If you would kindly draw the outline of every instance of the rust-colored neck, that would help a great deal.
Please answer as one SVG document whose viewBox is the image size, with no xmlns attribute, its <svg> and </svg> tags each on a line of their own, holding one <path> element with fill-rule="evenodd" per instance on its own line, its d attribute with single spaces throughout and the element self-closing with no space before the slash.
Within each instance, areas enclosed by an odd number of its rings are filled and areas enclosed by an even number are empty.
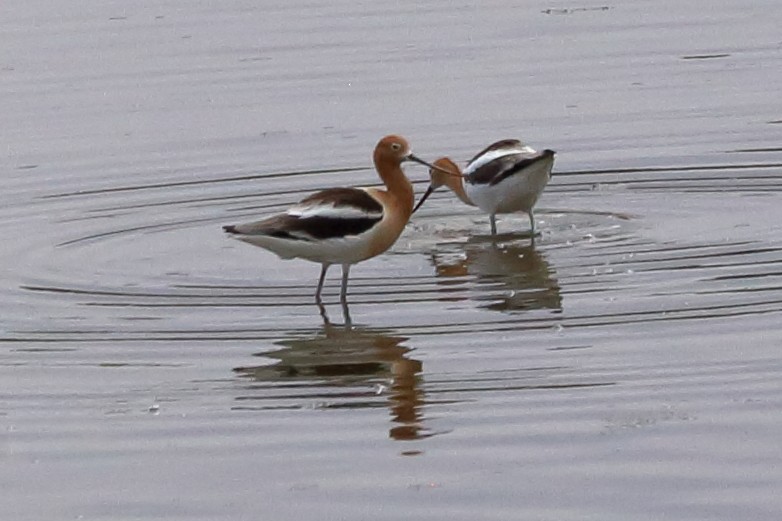
<svg viewBox="0 0 782 521">
<path fill-rule="evenodd" d="M 471 206 L 475 206 L 475 205 L 466 194 L 464 186 L 464 181 L 462 177 L 449 176 L 447 183 L 447 185 L 457 196 L 460 200 L 466 204 Z"/>
<path fill-rule="evenodd" d="M 394 197 L 401 211 L 409 218 L 412 213 L 414 202 L 414 193 L 412 185 L 405 175 L 397 158 L 390 157 L 386 157 L 381 154 L 375 153 L 374 158 L 375 168 L 386 187 L 389 194 Z"/>
<path fill-rule="evenodd" d="M 453 175 L 449 175 L 442 172 L 436 172 L 435 174 L 440 183 L 444 184 L 457 195 L 460 200 L 466 204 L 474 207 L 475 205 L 466 194 L 464 186 L 464 181 L 461 170 L 453 161 L 446 157 L 444 157 L 437 160 L 434 164 L 453 173 Z"/>
</svg>

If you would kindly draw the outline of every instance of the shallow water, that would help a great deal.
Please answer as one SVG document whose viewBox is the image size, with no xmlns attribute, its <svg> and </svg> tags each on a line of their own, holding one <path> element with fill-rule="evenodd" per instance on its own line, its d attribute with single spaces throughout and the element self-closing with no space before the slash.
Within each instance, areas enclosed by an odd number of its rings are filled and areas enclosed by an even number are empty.
<svg viewBox="0 0 782 521">
<path fill-rule="evenodd" d="M 0 379 L 0 511 L 6 519 L 581 519 L 778 519 L 781 513 L 782 331 L 782 138 L 780 5 L 772 1 L 735 2 L 592 4 L 543 3 L 426 4 L 201 2 L 184 9 L 173 2 L 80 4 L 44 1 L 3 6 L 0 26 L 0 111 L 3 115 L 0 208 Z M 404 134 L 424 159 L 447 154 L 462 162 L 493 140 L 513 136 L 558 152 L 555 174 L 535 213 L 543 235 L 531 247 L 524 215 L 502 217 L 497 239 L 488 236 L 488 219 L 439 190 L 389 253 L 353 268 L 348 327 L 337 299 L 338 269 L 327 280 L 325 322 L 312 300 L 318 266 L 278 258 L 222 236 L 219 226 L 271 213 L 322 187 L 377 183 L 369 158 L 377 138 L 389 132 Z M 427 172 L 409 166 L 421 194 Z"/>
</svg>

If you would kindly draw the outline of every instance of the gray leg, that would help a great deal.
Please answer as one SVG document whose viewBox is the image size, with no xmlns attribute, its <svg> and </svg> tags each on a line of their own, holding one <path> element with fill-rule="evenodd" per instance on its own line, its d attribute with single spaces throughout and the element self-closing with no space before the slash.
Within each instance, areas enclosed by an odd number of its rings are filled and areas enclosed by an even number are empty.
<svg viewBox="0 0 782 521">
<path fill-rule="evenodd" d="M 330 265 L 323 263 L 322 266 L 319 282 L 317 288 L 315 298 L 316 296 L 316 301 L 319 305 L 322 301 L 321 297 L 321 293 L 324 283 L 326 273 Z"/>
<path fill-rule="evenodd" d="M 352 321 L 349 310 L 347 301 L 345 301 L 341 303 L 343 313 L 344 325 L 344 326 L 349 327 L 353 326 L 352 325 Z"/>
<path fill-rule="evenodd" d="M 531 208 L 529 212 L 528 212 L 530 224 L 531 234 L 532 237 L 534 237 L 536 233 L 535 228 L 535 220 L 534 216 L 533 211 Z"/>
<path fill-rule="evenodd" d="M 319 309 L 319 311 L 324 323 L 324 327 L 331 327 L 331 323 L 326 311 L 326 307 L 319 301 L 316 303 Z"/>
<path fill-rule="evenodd" d="M 491 214 L 490 217 L 491 228 L 491 232 L 492 236 L 497 234 L 496 223 L 496 216 L 493 214 Z"/>
<path fill-rule="evenodd" d="M 342 264 L 342 283 L 340 295 L 340 302 L 345 303 L 347 302 L 347 290 L 350 267 L 350 264 Z"/>
</svg>

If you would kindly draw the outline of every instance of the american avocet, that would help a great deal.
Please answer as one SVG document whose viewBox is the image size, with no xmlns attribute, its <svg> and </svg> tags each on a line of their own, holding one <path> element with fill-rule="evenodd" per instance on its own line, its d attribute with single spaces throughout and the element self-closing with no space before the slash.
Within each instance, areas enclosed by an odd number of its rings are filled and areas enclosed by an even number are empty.
<svg viewBox="0 0 782 521">
<path fill-rule="evenodd" d="M 418 209 L 434 190 L 443 185 L 447 186 L 466 204 L 477 207 L 489 214 L 492 234 L 496 234 L 496 214 L 509 213 L 520 211 L 527 213 L 529 217 L 531 232 L 533 240 L 535 235 L 535 224 L 533 208 L 550 177 L 554 161 L 555 152 L 548 149 L 538 152 L 515 139 L 505 139 L 492 144 L 472 158 L 462 173 L 454 162 L 445 156 L 434 163 L 439 168 L 430 170 L 431 183 L 428 189 L 413 211 Z M 441 170 L 448 170 L 453 173 L 462 175 L 448 175 Z"/>
<path fill-rule="evenodd" d="M 271 251 L 283 259 L 300 258 L 320 263 L 322 267 L 316 293 L 316 301 L 321 304 L 321 293 L 327 270 L 331 264 L 340 264 L 342 268 L 341 303 L 346 303 L 348 279 L 351 265 L 378 255 L 392 246 L 402 232 L 412 213 L 414 202 L 413 188 L 401 169 L 401 162 L 414 161 L 434 169 L 438 168 L 412 154 L 408 142 L 400 136 L 390 135 L 379 140 L 373 155 L 375 168 L 387 188 L 334 188 L 321 191 L 307 197 L 284 212 L 259 221 L 223 227 L 224 231 L 237 239 Z"/>
</svg>

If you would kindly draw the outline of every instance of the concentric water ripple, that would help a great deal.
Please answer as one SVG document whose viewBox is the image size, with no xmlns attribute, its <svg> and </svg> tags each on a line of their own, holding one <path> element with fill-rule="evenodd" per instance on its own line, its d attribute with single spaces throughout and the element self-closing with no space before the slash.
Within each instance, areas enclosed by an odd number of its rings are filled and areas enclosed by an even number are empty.
<svg viewBox="0 0 782 521">
<path fill-rule="evenodd" d="M 203 3 L 185 8 L 165 0 L 153 3 L 99 3 L 86 10 L 64 2 L 9 2 L 0 20 L 0 110 L 4 117 L 0 174 L 0 380 L 0 517 L 22 521 L 49 519 L 138 520 L 142 519 L 539 520 L 779 519 L 780 511 L 782 244 L 782 169 L 778 2 L 632 2 L 589 6 L 499 2 L 455 6 L 452 2 Z M 430 160 L 445 154 L 463 162 L 488 143 L 506 136 L 557 151 L 555 173 L 536 210 L 541 235 L 532 246 L 525 215 L 501 216 L 498 237 L 490 237 L 488 218 L 440 189 L 414 218 L 391 251 L 352 269 L 348 308 L 338 304 L 338 274 L 328 279 L 323 310 L 313 303 L 318 266 L 286 260 L 223 236 L 220 226 L 277 212 L 317 189 L 379 183 L 369 157 L 376 140 L 391 131 L 408 137 L 417 155 Z M 407 172 L 422 194 L 428 172 L 412 165 Z"/>
<path fill-rule="evenodd" d="M 538 215 L 544 235 L 533 245 L 524 231 L 524 216 L 507 216 L 500 221 L 500 236 L 488 236 L 486 217 L 456 203 L 448 193 L 437 193 L 430 205 L 416 217 L 390 255 L 360 266 L 351 288 L 352 308 L 407 304 L 427 315 L 426 325 L 392 320 L 393 325 L 449 334 L 468 327 L 473 331 L 558 326 L 567 327 L 611 326 L 648 321 L 715 318 L 773 311 L 778 304 L 782 256 L 777 238 L 769 234 L 764 242 L 742 237 L 739 227 L 714 243 L 676 234 L 662 240 L 647 232 L 646 209 L 656 215 L 667 191 L 677 196 L 691 186 L 691 179 L 671 176 L 683 168 L 659 168 L 609 172 L 557 172 Z M 13 297 L 48 309 L 51 317 L 67 311 L 61 327 L 9 329 L 6 340 L 85 341 L 92 339 L 176 338 L 185 332 L 173 326 L 182 315 L 199 310 L 219 310 L 236 315 L 240 309 L 258 309 L 273 318 L 278 312 L 313 315 L 312 286 L 316 270 L 306 263 L 284 263 L 267 253 L 225 240 L 219 233 L 219 223 L 276 212 L 334 176 L 364 179 L 373 173 L 360 166 L 343 171 L 316 171 L 250 175 L 188 183 L 147 185 L 41 196 L 27 209 L 38 214 L 56 214 L 53 236 L 63 239 L 55 245 L 30 238 L 18 260 L 31 266 Z M 758 165 L 716 168 L 711 179 L 697 179 L 699 191 L 712 192 L 708 203 L 731 209 L 756 193 L 782 189 L 782 176 L 774 176 L 772 164 L 761 188 L 756 185 Z M 188 326 L 185 337 L 212 341 L 216 334 Z M 460 313 L 473 309 L 502 312 L 459 319 Z M 699 219 L 697 213 L 675 208 L 676 220 Z M 74 327 L 66 325 L 74 313 L 90 316 Z M 250 193 L 256 180 L 263 180 L 264 192 Z M 266 331 L 240 326 L 237 334 Z M 281 191 L 269 185 L 277 180 L 289 188 Z M 123 315 L 121 328 L 110 324 Z M 154 314 L 155 320 L 131 320 Z M 646 195 L 655 182 L 660 187 Z M 733 180 L 729 191 L 722 183 Z M 556 201 L 556 209 L 544 204 Z M 280 331 L 292 325 L 284 321 Z M 192 188 L 199 196 L 186 194 Z"/>
</svg>

